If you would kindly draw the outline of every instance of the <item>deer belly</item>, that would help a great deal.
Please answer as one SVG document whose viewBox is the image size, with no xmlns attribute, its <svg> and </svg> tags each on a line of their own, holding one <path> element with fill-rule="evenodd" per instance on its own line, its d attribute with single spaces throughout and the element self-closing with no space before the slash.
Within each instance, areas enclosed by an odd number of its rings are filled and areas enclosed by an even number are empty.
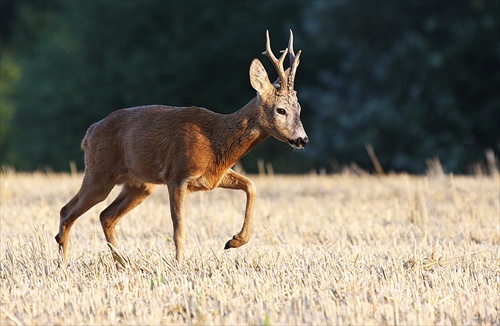
<svg viewBox="0 0 500 326">
<path fill-rule="evenodd" d="M 220 182 L 221 178 L 222 177 L 216 178 L 212 177 L 208 177 L 203 175 L 189 180 L 187 186 L 188 191 L 192 192 L 199 191 L 206 191 L 211 190 L 217 187 Z"/>
</svg>

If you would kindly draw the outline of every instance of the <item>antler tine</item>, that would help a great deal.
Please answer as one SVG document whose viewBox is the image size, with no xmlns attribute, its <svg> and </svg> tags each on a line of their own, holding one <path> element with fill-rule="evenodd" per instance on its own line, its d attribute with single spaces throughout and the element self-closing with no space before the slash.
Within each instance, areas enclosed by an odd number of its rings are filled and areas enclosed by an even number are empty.
<svg viewBox="0 0 500 326">
<path fill-rule="evenodd" d="M 274 66 L 280 80 L 280 85 L 281 89 L 285 88 L 287 84 L 287 79 L 283 65 L 284 60 L 288 52 L 288 48 L 284 50 L 279 60 L 276 58 L 271 49 L 269 33 L 268 29 L 266 32 L 266 49 L 267 50 L 262 53 L 263 54 L 269 57 Z"/>
<path fill-rule="evenodd" d="M 290 30 L 290 35 L 289 39 L 288 50 L 290 58 L 290 66 L 292 65 L 295 58 L 295 54 L 293 48 L 293 33 L 291 29 Z"/>
<path fill-rule="evenodd" d="M 293 90 L 295 76 L 298 65 L 300 61 L 301 50 L 300 49 L 296 56 L 293 49 L 293 33 L 291 29 L 290 30 L 290 35 L 288 47 L 288 51 L 290 55 L 290 69 L 288 77 L 288 86 L 290 90 Z"/>
</svg>

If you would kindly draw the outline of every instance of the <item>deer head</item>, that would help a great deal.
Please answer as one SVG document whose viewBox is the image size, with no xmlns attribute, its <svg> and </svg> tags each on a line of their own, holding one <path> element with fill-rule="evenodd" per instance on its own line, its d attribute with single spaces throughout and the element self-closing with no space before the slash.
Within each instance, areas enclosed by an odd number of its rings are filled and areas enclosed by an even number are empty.
<svg viewBox="0 0 500 326">
<path fill-rule="evenodd" d="M 297 94 L 294 89 L 294 83 L 295 75 L 299 62 L 301 51 L 295 55 L 293 48 L 293 34 L 290 29 L 290 35 L 288 47 L 283 51 L 279 59 L 276 58 L 271 49 L 269 31 L 266 32 L 266 50 L 262 53 L 269 57 L 278 75 L 278 80 L 272 84 L 269 79 L 266 71 L 262 64 L 258 59 L 254 59 L 250 68 L 250 79 L 252 87 L 257 91 L 257 97 L 260 102 L 261 114 L 261 123 L 263 128 L 272 136 L 281 141 L 288 143 L 295 148 L 303 148 L 309 141 L 300 119 L 301 108 L 297 98 Z M 288 53 L 290 60 L 290 67 L 285 71 L 283 65 L 285 59 Z"/>
</svg>

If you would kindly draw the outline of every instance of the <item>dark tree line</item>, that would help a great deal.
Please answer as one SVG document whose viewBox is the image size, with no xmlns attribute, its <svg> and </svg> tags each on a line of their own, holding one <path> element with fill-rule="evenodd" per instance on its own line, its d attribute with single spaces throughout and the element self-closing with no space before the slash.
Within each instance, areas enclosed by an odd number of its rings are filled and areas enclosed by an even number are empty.
<svg viewBox="0 0 500 326">
<path fill-rule="evenodd" d="M 272 67 L 260 53 L 264 50 L 265 30 L 270 29 L 273 46 L 276 50 L 286 45 L 288 29 L 294 29 L 296 48 L 304 50 L 295 85 L 303 108 L 303 120 L 312 142 L 305 151 L 297 153 L 277 141 L 266 141 L 242 161 L 248 171 L 256 171 L 256 158 L 272 161 L 278 172 L 303 172 L 313 168 L 328 168 L 354 162 L 369 170 L 372 166 L 364 145 L 372 144 L 385 170 L 424 172 L 426 158 L 438 157 L 449 172 L 468 172 L 471 164 L 483 160 L 485 150 L 492 149 L 498 153 L 500 137 L 500 41 L 499 37 L 500 1 L 477 1 L 451 3 L 446 1 L 264 1 L 253 2 L 205 1 L 65 1 L 1 2 L 1 67 L 0 146 L 1 162 L 26 171 L 49 166 L 56 170 L 68 170 L 70 160 L 82 167 L 82 154 L 79 144 L 89 126 L 116 109 L 146 104 L 195 105 L 226 113 L 236 111 L 255 95 L 248 81 L 248 68 L 253 57 L 259 57 L 273 77 Z"/>
</svg>

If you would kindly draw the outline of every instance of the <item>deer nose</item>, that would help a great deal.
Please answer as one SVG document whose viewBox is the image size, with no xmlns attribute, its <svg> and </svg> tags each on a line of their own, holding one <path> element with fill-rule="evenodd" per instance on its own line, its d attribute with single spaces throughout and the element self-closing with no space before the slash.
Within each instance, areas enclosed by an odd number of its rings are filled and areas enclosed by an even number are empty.
<svg viewBox="0 0 500 326">
<path fill-rule="evenodd" d="M 296 139 L 296 143 L 298 147 L 304 147 L 309 143 L 309 139 L 306 135 L 306 137 L 300 137 Z"/>
</svg>

